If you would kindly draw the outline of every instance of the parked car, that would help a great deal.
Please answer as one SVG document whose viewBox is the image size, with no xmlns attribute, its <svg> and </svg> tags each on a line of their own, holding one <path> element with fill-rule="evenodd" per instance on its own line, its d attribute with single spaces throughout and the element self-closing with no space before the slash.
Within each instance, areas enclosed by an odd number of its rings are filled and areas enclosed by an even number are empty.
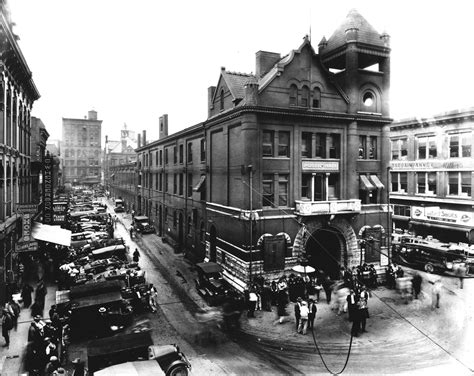
<svg viewBox="0 0 474 376">
<path fill-rule="evenodd" d="M 115 205 L 114 209 L 116 213 L 123 212 L 125 212 L 125 208 L 123 200 L 119 199 L 116 199 L 115 201 Z"/>
<path fill-rule="evenodd" d="M 133 220 L 133 226 L 136 232 L 143 233 L 141 234 L 154 233 L 156 231 L 153 225 L 150 224 L 150 219 L 146 216 L 135 216 Z"/>
</svg>

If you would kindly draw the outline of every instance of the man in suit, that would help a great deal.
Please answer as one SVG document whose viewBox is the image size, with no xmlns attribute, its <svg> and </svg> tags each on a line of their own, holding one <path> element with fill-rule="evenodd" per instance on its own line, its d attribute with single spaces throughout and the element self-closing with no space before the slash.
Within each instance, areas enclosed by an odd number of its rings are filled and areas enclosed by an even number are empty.
<svg viewBox="0 0 474 376">
<path fill-rule="evenodd" d="M 309 311 L 308 318 L 308 328 L 312 330 L 314 327 L 314 322 L 316 315 L 317 311 L 317 307 L 314 300 L 310 298 L 309 301 L 308 307 Z"/>
<path fill-rule="evenodd" d="M 294 310 L 296 323 L 296 330 L 298 331 L 301 315 L 301 308 L 302 298 L 300 297 L 298 297 L 296 302 L 294 306 Z"/>
</svg>

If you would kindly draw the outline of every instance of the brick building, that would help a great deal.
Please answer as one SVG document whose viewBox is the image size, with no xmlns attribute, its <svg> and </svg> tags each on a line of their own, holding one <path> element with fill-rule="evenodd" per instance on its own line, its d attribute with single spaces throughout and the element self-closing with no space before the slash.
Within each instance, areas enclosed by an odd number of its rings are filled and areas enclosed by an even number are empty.
<svg viewBox="0 0 474 376">
<path fill-rule="evenodd" d="M 424 119 L 411 118 L 394 122 L 391 126 L 391 186 L 390 201 L 394 207 L 393 221 L 396 227 L 410 230 L 421 236 L 431 235 L 443 241 L 474 243 L 473 186 L 473 174 L 474 170 L 473 151 L 474 107 L 440 114 Z"/>
<path fill-rule="evenodd" d="M 64 183 L 87 185 L 97 184 L 100 183 L 100 173 L 101 169 L 100 165 L 101 155 L 101 130 L 102 120 L 98 120 L 96 111 L 92 110 L 88 112 L 88 116 L 83 119 L 62 118 L 62 142 L 61 149 L 64 154 L 63 157 L 64 162 L 63 173 Z"/>
<path fill-rule="evenodd" d="M 217 85 L 208 89 L 208 119 L 170 136 L 167 132 L 167 117 L 160 118 L 160 137 L 158 141 L 140 143 L 137 152 L 138 185 L 137 202 L 139 211 L 152 217 L 160 235 L 195 258 L 216 261 L 224 267 L 226 279 L 242 290 L 254 275 L 276 278 L 306 257 L 312 266 L 325 271 L 334 278 L 338 278 L 340 266 L 351 267 L 365 261 L 379 266 L 387 262 L 387 227 L 391 226 L 386 185 L 390 157 L 389 144 L 389 119 L 390 53 L 388 34 L 379 34 L 357 11 L 352 11 L 329 39 L 322 39 L 316 52 L 307 36 L 299 48 L 282 57 L 278 53 L 257 51 L 255 74 L 234 73 L 222 68 Z"/>
<path fill-rule="evenodd" d="M 28 204 L 32 203 L 31 150 L 31 112 L 33 104 L 40 96 L 32 78 L 32 74 L 22 53 L 17 42 L 18 36 L 13 33 L 9 9 L 6 1 L 0 1 L 0 165 L 0 304 L 4 302 L 7 283 L 15 281 L 17 253 L 17 245 L 22 235 L 22 217 L 17 211 L 18 204 Z"/>
</svg>

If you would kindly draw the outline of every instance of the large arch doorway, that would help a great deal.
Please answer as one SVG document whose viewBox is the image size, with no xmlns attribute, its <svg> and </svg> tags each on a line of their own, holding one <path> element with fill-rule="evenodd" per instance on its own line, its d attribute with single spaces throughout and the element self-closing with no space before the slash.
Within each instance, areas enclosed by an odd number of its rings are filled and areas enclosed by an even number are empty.
<svg viewBox="0 0 474 376">
<path fill-rule="evenodd" d="M 340 268 L 343 262 L 342 258 L 344 247 L 343 235 L 336 228 L 321 228 L 313 232 L 306 242 L 306 255 L 310 266 L 314 267 L 317 270 L 321 270 L 332 279 L 336 280 L 340 279 Z"/>
<path fill-rule="evenodd" d="M 214 262 L 216 262 L 217 256 L 216 258 L 217 239 L 216 232 L 216 228 L 213 226 L 211 226 L 210 229 L 210 236 L 209 240 L 210 244 L 210 248 L 209 261 Z"/>
</svg>

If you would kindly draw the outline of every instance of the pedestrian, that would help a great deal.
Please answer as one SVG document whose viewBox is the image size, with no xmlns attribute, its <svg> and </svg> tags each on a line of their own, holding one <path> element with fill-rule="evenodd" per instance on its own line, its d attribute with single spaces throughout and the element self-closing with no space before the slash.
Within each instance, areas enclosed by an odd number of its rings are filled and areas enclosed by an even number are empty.
<svg viewBox="0 0 474 376">
<path fill-rule="evenodd" d="M 462 289 L 463 289 L 463 281 L 467 274 L 467 268 L 465 264 L 466 263 L 461 263 L 456 269 L 455 273 L 456 275 L 459 279 L 459 288 Z"/>
<path fill-rule="evenodd" d="M 414 297 L 414 299 L 418 299 L 419 294 L 421 293 L 422 277 L 420 274 L 421 273 L 416 272 L 412 279 L 412 285 Z"/>
<path fill-rule="evenodd" d="M 262 292 L 262 309 L 266 311 L 271 312 L 272 298 L 272 290 L 269 282 L 265 280 Z"/>
<path fill-rule="evenodd" d="M 332 282 L 329 276 L 326 276 L 322 283 L 324 291 L 325 291 L 327 304 L 330 304 L 331 300 L 332 288 Z"/>
<path fill-rule="evenodd" d="M 33 288 L 27 283 L 26 283 L 22 285 L 21 295 L 23 302 L 23 307 L 25 308 L 29 308 L 32 302 L 32 296 Z"/>
<path fill-rule="evenodd" d="M 250 318 L 254 318 L 255 316 L 254 314 L 256 307 L 258 299 L 257 295 L 253 287 L 252 287 L 250 291 L 249 290 L 248 303 L 248 308 L 247 317 Z"/>
<path fill-rule="evenodd" d="M 56 374 L 55 371 L 57 371 L 60 365 L 59 361 L 57 357 L 58 356 L 52 356 L 49 358 L 49 362 L 46 365 L 44 372 L 44 375 L 47 376 L 51 376 Z"/>
<path fill-rule="evenodd" d="M 157 291 L 153 284 L 150 284 L 149 289 L 149 306 L 152 312 L 155 313 L 157 312 L 157 300 L 156 302 L 157 296 Z"/>
<path fill-rule="evenodd" d="M 8 309 L 13 321 L 13 327 L 15 330 L 16 331 L 17 330 L 18 320 L 20 313 L 20 309 L 21 311 L 20 305 L 12 298 L 7 304 Z"/>
<path fill-rule="evenodd" d="M 364 285 L 360 294 L 358 301 L 358 309 L 360 324 L 360 328 L 362 332 L 366 332 L 366 321 L 369 316 L 368 306 L 369 294 Z"/>
<path fill-rule="evenodd" d="M 304 299 L 301 303 L 300 309 L 300 313 L 299 326 L 297 332 L 306 335 L 308 324 L 309 313 L 308 304 Z"/>
<path fill-rule="evenodd" d="M 302 297 L 298 297 L 296 302 L 294 305 L 294 310 L 296 325 L 296 330 L 299 331 L 299 327 L 301 315 Z"/>
<path fill-rule="evenodd" d="M 317 311 L 317 307 L 315 302 L 311 297 L 308 302 L 308 308 L 309 312 L 308 317 L 308 328 L 312 330 L 314 327 L 314 319 L 315 321 Z"/>
<path fill-rule="evenodd" d="M 321 277 L 320 279 L 319 275 L 316 279 L 314 289 L 316 297 L 316 302 L 319 302 L 320 298 L 320 291 L 323 289 Z"/>
<path fill-rule="evenodd" d="M 286 307 L 288 303 L 288 295 L 286 291 L 286 289 L 279 289 L 277 295 L 277 314 L 278 318 L 276 322 L 274 323 L 279 322 L 277 323 L 282 324 L 284 321 L 285 316 L 287 316 Z"/>
<path fill-rule="evenodd" d="M 130 233 L 130 238 L 133 239 L 133 226 L 131 226 L 129 231 Z"/>
<path fill-rule="evenodd" d="M 133 261 L 138 263 L 140 256 L 140 254 L 137 248 L 135 248 L 135 250 L 133 254 Z"/>
<path fill-rule="evenodd" d="M 434 281 L 435 282 L 430 281 L 431 284 L 433 284 L 431 295 L 432 297 L 432 303 L 431 307 L 433 310 L 436 306 L 436 308 L 440 308 L 440 299 L 442 286 L 443 286 L 440 279 L 439 278 Z"/>
<path fill-rule="evenodd" d="M 350 292 L 349 288 L 345 287 L 343 283 L 337 291 L 337 295 L 338 307 L 337 315 L 341 315 L 343 313 L 347 312 L 347 305 L 348 307 L 347 296 L 348 296 Z"/>
<path fill-rule="evenodd" d="M 45 285 L 43 280 L 41 279 L 38 284 L 36 288 L 35 297 L 35 302 L 37 302 L 42 312 L 44 309 L 45 301 L 45 297 L 47 293 L 47 289 Z"/>
<path fill-rule="evenodd" d="M 9 335 L 10 331 L 13 327 L 13 320 L 9 311 L 7 308 L 3 308 L 2 313 L 2 336 L 3 336 L 5 340 L 5 344 L 2 346 L 8 348 L 10 343 L 10 339 Z"/>
</svg>

